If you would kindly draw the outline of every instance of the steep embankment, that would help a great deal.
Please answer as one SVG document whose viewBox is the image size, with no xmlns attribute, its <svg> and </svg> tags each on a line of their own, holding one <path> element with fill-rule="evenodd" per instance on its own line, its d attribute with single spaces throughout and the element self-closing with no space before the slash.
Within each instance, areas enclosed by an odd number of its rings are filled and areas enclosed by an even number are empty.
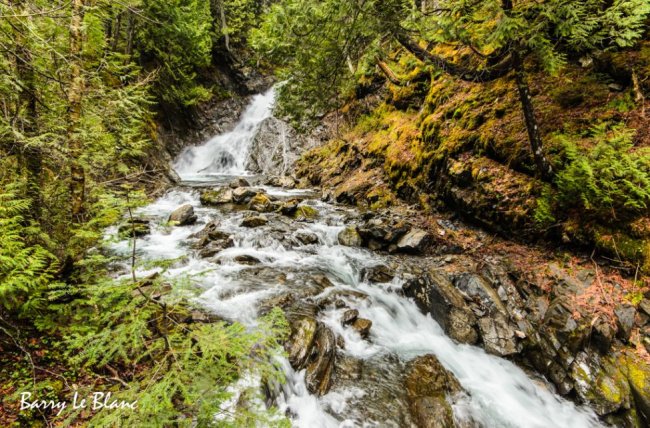
<svg viewBox="0 0 650 428">
<path fill-rule="evenodd" d="M 558 200 L 557 188 L 535 179 L 532 159 L 514 82 L 505 80 L 484 84 L 462 82 L 444 75 L 431 75 L 408 57 L 399 55 L 392 67 L 403 77 L 403 85 L 386 84 L 380 97 L 352 102 L 347 108 L 365 113 L 350 130 L 328 144 L 306 155 L 300 173 L 314 183 L 337 188 L 339 199 L 375 207 L 391 205 L 396 198 L 429 206 L 452 208 L 466 217 L 504 235 L 531 238 L 548 238 L 585 247 L 625 265 L 631 272 L 650 269 L 650 228 L 647 208 L 631 216 L 617 216 L 614 205 L 607 214 Z M 542 73 L 531 76 L 532 92 L 547 151 L 558 171 L 565 168 L 575 150 L 587 152 L 602 141 L 612 142 L 623 128 L 634 130 L 631 153 L 650 146 L 644 95 L 648 90 L 650 70 L 650 43 L 646 43 L 637 51 L 584 59 L 585 66 L 571 65 L 555 78 Z M 370 109 L 364 108 L 368 103 L 375 106 Z"/>
<path fill-rule="evenodd" d="M 386 82 L 380 92 L 349 104 L 345 110 L 353 125 L 334 140 L 302 156 L 297 173 L 311 184 L 331 189 L 326 197 L 376 210 L 388 207 L 395 213 L 408 203 L 419 207 L 407 215 L 435 238 L 429 250 L 430 255 L 456 253 L 459 258 L 449 258 L 451 272 L 457 260 L 463 266 L 471 266 L 482 281 L 458 277 L 450 290 L 430 279 L 415 285 L 414 296 L 432 293 L 448 302 L 458 302 L 457 309 L 471 314 L 481 332 L 479 341 L 489 352 L 502 353 L 509 337 L 501 327 L 500 313 L 520 330 L 513 333 L 521 345 L 505 354 L 544 374 L 562 393 L 593 405 L 598 413 L 617 426 L 641 426 L 649 420 L 647 381 L 641 373 L 647 372 L 650 361 L 650 296 L 647 276 L 650 266 L 650 217 L 646 208 L 632 213 L 616 210 L 616 205 L 599 211 L 598 203 L 584 204 L 580 192 L 566 192 L 567 180 L 576 176 L 565 173 L 580 152 L 593 167 L 591 180 L 606 178 L 608 158 L 593 155 L 604 147 L 620 147 L 620 142 L 630 136 L 630 147 L 623 149 L 625 156 L 613 156 L 618 168 L 648 168 L 630 159 L 650 146 L 645 96 L 649 89 L 650 44 L 646 43 L 637 51 L 606 55 L 567 67 L 560 76 L 550 77 L 542 73 L 531 76 L 532 90 L 546 150 L 561 178 L 550 184 L 537 179 L 514 83 L 506 80 L 485 84 L 470 84 L 424 70 L 408 56 L 398 54 L 390 65 L 403 82 L 400 86 Z M 481 306 L 481 286 L 486 277 L 499 297 L 484 295 L 485 301 L 504 302 L 506 309 L 494 311 Z M 465 218 L 498 236 L 448 222 L 450 215 Z M 452 299 L 459 292 L 463 299 Z"/>
</svg>

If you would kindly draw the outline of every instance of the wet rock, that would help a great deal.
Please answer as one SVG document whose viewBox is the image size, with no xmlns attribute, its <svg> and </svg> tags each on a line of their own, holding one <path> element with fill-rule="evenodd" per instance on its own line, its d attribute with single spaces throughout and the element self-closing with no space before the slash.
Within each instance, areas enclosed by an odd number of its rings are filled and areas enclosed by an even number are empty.
<svg viewBox="0 0 650 428">
<path fill-rule="evenodd" d="M 361 273 L 363 278 L 373 283 L 385 283 L 390 282 L 394 278 L 395 274 L 391 269 L 384 265 L 379 265 L 371 267 L 362 269 Z"/>
<path fill-rule="evenodd" d="M 471 273 L 467 274 L 463 274 L 454 279 L 453 283 L 457 288 L 468 296 L 471 300 L 479 303 L 487 311 L 491 313 L 499 312 L 506 315 L 508 312 L 497 292 L 485 278 L 476 274 Z"/>
<path fill-rule="evenodd" d="M 201 192 L 200 197 L 200 201 L 202 205 L 207 206 L 216 206 L 231 203 L 233 202 L 233 194 L 232 190 L 228 189 L 220 189 L 218 190 L 206 190 Z"/>
<path fill-rule="evenodd" d="M 417 426 L 423 428 L 448 428 L 455 427 L 453 412 L 448 400 L 462 391 L 461 386 L 454 376 L 445 369 L 434 355 L 426 355 L 417 358 L 409 363 L 406 375 L 405 386 L 411 414 Z"/>
<path fill-rule="evenodd" d="M 316 320 L 310 317 L 305 317 L 299 319 L 291 325 L 291 335 L 286 347 L 287 349 L 289 361 L 294 368 L 299 369 L 303 368 L 306 363 L 308 358 L 311 354 L 313 343 L 316 335 L 316 331 L 318 326 Z"/>
<path fill-rule="evenodd" d="M 339 244 L 346 246 L 355 247 L 359 247 L 362 245 L 362 241 L 361 237 L 357 231 L 357 229 L 353 227 L 347 227 L 338 234 L 338 240 Z"/>
<path fill-rule="evenodd" d="M 355 322 L 358 318 L 359 314 L 358 310 L 354 309 L 350 309 L 350 310 L 345 311 L 341 319 L 341 320 L 342 325 L 349 325 Z"/>
<path fill-rule="evenodd" d="M 232 190 L 232 199 L 234 203 L 239 204 L 246 204 L 255 196 L 260 192 L 249 187 L 240 187 Z"/>
<path fill-rule="evenodd" d="M 268 219 L 264 216 L 262 215 L 258 215 L 260 216 L 251 216 L 244 218 L 241 224 L 241 226 L 251 228 L 259 227 L 267 224 L 268 223 Z"/>
<path fill-rule="evenodd" d="M 260 260 L 255 257 L 248 255 L 239 255 L 234 258 L 235 261 L 241 264 L 249 265 L 253 265 L 261 263 L 260 262 Z"/>
<path fill-rule="evenodd" d="M 619 369 L 619 365 L 612 356 L 602 357 L 595 353 L 579 352 L 576 358 L 570 374 L 575 383 L 575 390 L 580 399 L 589 404 L 599 416 L 606 415 L 622 409 L 630 408 L 630 387 L 627 377 Z"/>
<path fill-rule="evenodd" d="M 299 200 L 294 199 L 286 201 L 279 208 L 280 213 L 287 216 L 292 216 L 296 211 L 300 202 Z"/>
<path fill-rule="evenodd" d="M 372 321 L 362 318 L 356 318 L 351 325 L 353 329 L 359 333 L 362 338 L 367 339 L 369 336 L 372 325 Z"/>
<path fill-rule="evenodd" d="M 403 286 L 403 290 L 406 296 L 414 299 L 420 310 L 426 313 L 430 313 L 448 335 L 459 342 L 473 344 L 477 343 L 479 337 L 476 327 L 477 322 L 476 317 L 468 307 L 462 295 L 453 285 L 442 271 L 431 269 L 420 277 L 408 280 Z"/>
<path fill-rule="evenodd" d="M 313 343 L 313 349 L 310 355 L 310 360 L 306 368 L 306 373 L 305 380 L 309 391 L 314 394 L 323 395 L 327 393 L 330 389 L 334 372 L 334 368 L 336 348 L 336 341 L 334 335 L 330 329 L 319 323 Z"/>
<path fill-rule="evenodd" d="M 209 258 L 213 257 L 225 249 L 230 248 L 234 246 L 234 240 L 230 237 L 226 237 L 228 238 L 222 240 L 216 241 L 211 241 L 200 250 L 198 254 L 199 258 Z"/>
<path fill-rule="evenodd" d="M 234 189 L 241 187 L 250 187 L 251 185 L 247 180 L 242 177 L 240 177 L 236 179 L 229 183 L 229 188 Z"/>
<path fill-rule="evenodd" d="M 185 204 L 172 212 L 167 221 L 175 225 L 182 226 L 194 224 L 197 221 L 198 217 L 194 214 L 194 210 L 193 206 L 189 204 Z"/>
<path fill-rule="evenodd" d="M 288 176 L 277 176 L 271 178 L 264 183 L 269 186 L 280 187 L 290 189 L 294 189 L 297 184 L 296 180 L 292 177 Z"/>
<path fill-rule="evenodd" d="M 502 313 L 498 313 L 493 316 L 481 318 L 478 322 L 481 337 L 485 350 L 490 353 L 500 356 L 506 356 L 518 353 L 521 349 L 518 345 L 515 330 L 508 322 L 507 318 Z"/>
<path fill-rule="evenodd" d="M 151 233 L 151 228 L 149 220 L 143 219 L 134 218 L 129 220 L 118 228 L 118 234 L 121 238 L 134 237 L 142 237 L 147 235 Z"/>
<path fill-rule="evenodd" d="M 246 165 L 246 169 L 253 172 L 268 176 L 280 176 L 284 175 L 298 158 L 299 154 L 303 152 L 309 142 L 297 133 L 293 127 L 280 119 L 273 117 L 269 117 L 262 122 L 258 131 L 251 145 Z"/>
<path fill-rule="evenodd" d="M 636 310 L 633 306 L 618 306 L 614 312 L 616 316 L 616 322 L 618 329 L 618 335 L 621 340 L 628 341 L 630 337 L 632 329 L 634 325 L 635 320 Z"/>
<path fill-rule="evenodd" d="M 308 205 L 299 205 L 291 216 L 296 220 L 300 221 L 311 220 L 318 218 L 319 214 L 317 210 L 313 207 Z"/>
<path fill-rule="evenodd" d="M 260 212 L 270 212 L 274 210 L 274 208 L 271 199 L 266 195 L 262 193 L 257 193 L 250 201 L 248 207 L 250 210 Z"/>
<path fill-rule="evenodd" d="M 319 244 L 319 239 L 317 235 L 315 233 L 307 232 L 298 232 L 295 234 L 295 238 L 301 243 L 305 245 Z"/>
<path fill-rule="evenodd" d="M 285 292 L 285 293 L 278 295 L 266 300 L 261 301 L 259 307 L 259 311 L 260 315 L 264 315 L 270 312 L 274 308 L 278 307 L 284 310 L 291 306 L 296 301 L 296 297 L 291 292 Z"/>
<path fill-rule="evenodd" d="M 397 250 L 401 252 L 407 253 L 418 254 L 423 252 L 426 247 L 431 241 L 432 237 L 429 233 L 423 230 L 419 229 L 413 229 L 400 239 L 397 243 Z"/>
</svg>

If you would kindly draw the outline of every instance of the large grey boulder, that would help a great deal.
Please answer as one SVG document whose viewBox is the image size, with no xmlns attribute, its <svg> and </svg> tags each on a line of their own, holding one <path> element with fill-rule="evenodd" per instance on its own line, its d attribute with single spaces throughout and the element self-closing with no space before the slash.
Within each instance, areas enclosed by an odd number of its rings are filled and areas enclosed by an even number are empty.
<svg viewBox="0 0 650 428">
<path fill-rule="evenodd" d="M 179 226 L 182 226 L 194 224 L 197 220 L 199 218 L 195 215 L 193 206 L 189 204 L 184 204 L 186 205 L 181 206 L 172 212 L 169 217 L 168 222 L 172 223 Z"/>
<path fill-rule="evenodd" d="M 295 162 L 306 147 L 306 139 L 298 135 L 296 131 L 287 123 L 274 117 L 270 117 L 263 121 L 256 136 L 252 142 L 246 167 L 249 171 L 269 176 L 283 176 L 289 171 Z"/>
</svg>

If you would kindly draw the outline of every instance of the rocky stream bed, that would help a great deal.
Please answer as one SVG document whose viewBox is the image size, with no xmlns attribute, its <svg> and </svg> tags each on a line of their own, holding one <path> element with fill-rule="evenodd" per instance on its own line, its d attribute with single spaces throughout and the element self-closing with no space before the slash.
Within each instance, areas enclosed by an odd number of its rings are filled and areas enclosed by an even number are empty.
<svg viewBox="0 0 650 428">
<path fill-rule="evenodd" d="M 258 317 L 279 306 L 292 326 L 281 362 L 287 379 L 284 384 L 264 385 L 267 405 L 275 405 L 298 427 L 376 426 L 387 427 L 544 427 L 649 426 L 650 420 L 650 373 L 647 363 L 623 345 L 633 329 L 648 325 L 650 306 L 645 299 L 640 308 L 621 306 L 616 313 L 616 326 L 574 313 L 571 296 L 597 279 L 591 270 L 571 272 L 557 265 L 549 265 L 546 280 L 554 282 L 550 296 L 499 255 L 484 254 L 479 258 L 452 245 L 441 248 L 432 232 L 418 221 L 418 213 L 405 208 L 369 212 L 332 201 L 330 193 L 300 187 L 294 178 L 245 175 L 247 154 L 272 101 L 267 100 L 248 112 L 230 137 L 223 136 L 177 160 L 177 167 L 185 181 L 136 214 L 136 229 L 138 258 L 146 260 L 177 259 L 164 275 L 189 278 L 202 289 L 198 302 L 212 316 L 254 328 Z M 111 249 L 129 255 L 130 240 L 117 238 Z M 447 221 L 441 224 L 442 230 L 456 231 L 464 225 Z M 153 274 L 157 269 L 141 269 L 139 277 Z M 108 236 L 119 237 L 119 226 L 109 230 Z M 224 152 L 225 144 L 238 144 L 233 152 Z"/>
</svg>

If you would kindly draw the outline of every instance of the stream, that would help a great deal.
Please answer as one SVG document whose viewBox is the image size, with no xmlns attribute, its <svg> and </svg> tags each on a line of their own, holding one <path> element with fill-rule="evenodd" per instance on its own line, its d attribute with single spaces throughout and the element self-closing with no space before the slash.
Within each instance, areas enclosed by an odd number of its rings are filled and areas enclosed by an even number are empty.
<svg viewBox="0 0 650 428">
<path fill-rule="evenodd" d="M 277 387 L 275 403 L 297 427 L 415 426 L 408 410 L 403 384 L 403 372 L 408 362 L 419 356 L 433 353 L 443 366 L 457 378 L 464 392 L 453 399 L 454 418 L 459 426 L 502 427 L 589 427 L 602 426 L 594 412 L 564 399 L 554 393 L 543 379 L 526 372 L 507 360 L 487 353 L 479 347 L 457 343 L 446 335 L 436 321 L 421 312 L 414 302 L 401 294 L 403 282 L 426 260 L 420 256 L 387 254 L 363 248 L 339 245 L 338 234 L 362 214 L 355 208 L 322 201 L 318 190 L 290 189 L 261 184 L 267 179 L 249 174 L 245 170 L 249 146 L 263 120 L 271 116 L 275 96 L 272 90 L 253 98 L 234 130 L 209 140 L 202 146 L 187 148 L 173 164 L 183 182 L 153 203 L 139 210 L 138 215 L 152 219 L 152 232 L 137 241 L 137 257 L 150 260 L 188 258 L 165 272 L 170 276 L 189 276 L 204 289 L 199 299 L 203 306 L 220 317 L 253 327 L 265 305 L 291 292 L 309 308 L 320 307 L 313 315 L 345 343 L 337 348 L 337 379 L 326 394 L 319 396 L 308 393 L 304 370 L 294 370 L 285 358 L 281 362 L 286 374 L 286 383 Z M 319 212 L 316 219 L 295 220 L 278 213 L 266 213 L 268 223 L 259 227 L 244 227 L 240 224 L 250 212 L 227 205 L 206 208 L 199 200 L 201 189 L 225 187 L 241 176 L 270 197 L 282 201 L 296 198 Z M 201 258 L 190 244 L 193 236 L 213 220 L 219 221 L 218 228 L 232 236 L 233 245 L 208 258 Z M 183 204 L 191 204 L 198 218 L 196 224 L 169 228 L 164 224 L 171 212 Z M 341 324 L 341 317 L 348 308 L 358 309 L 359 317 L 372 321 L 369 337 L 363 338 L 355 328 Z M 363 272 L 379 265 L 392 267 L 396 276 L 384 283 L 372 283 Z M 129 240 L 122 240 L 111 244 L 114 251 L 129 254 Z M 347 367 L 362 367 L 361 375 Z M 153 272 L 142 270 L 137 275 L 143 276 Z M 313 285 L 325 281 L 327 286 Z"/>
</svg>

